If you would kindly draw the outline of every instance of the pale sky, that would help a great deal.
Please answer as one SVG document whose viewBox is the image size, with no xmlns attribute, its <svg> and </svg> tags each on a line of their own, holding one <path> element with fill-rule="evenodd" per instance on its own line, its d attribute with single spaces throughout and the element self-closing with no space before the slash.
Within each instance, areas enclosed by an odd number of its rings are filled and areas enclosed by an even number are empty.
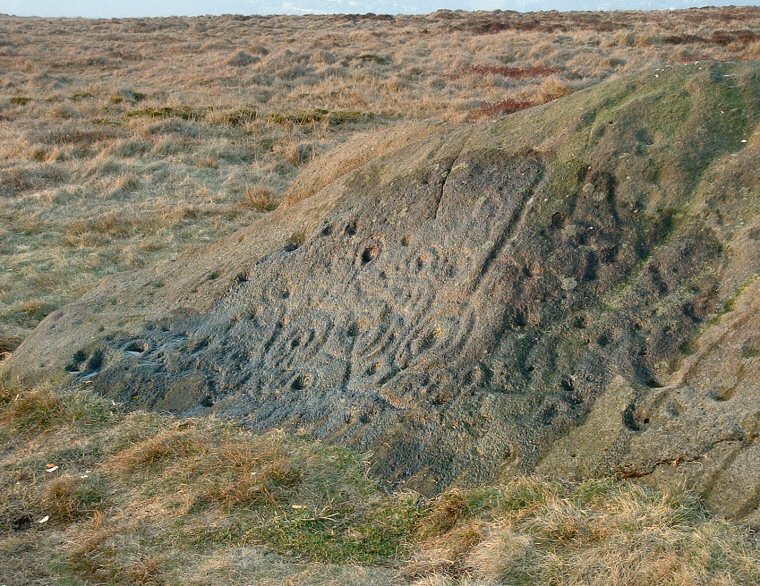
<svg viewBox="0 0 760 586">
<path fill-rule="evenodd" d="M 411 0 L 406 1 L 392 0 L 161 0 L 136 0 L 115 2 L 106 0 L 0 0 L 0 13 L 22 16 L 55 16 L 100 18 L 216 14 L 297 14 L 320 13 L 429 13 L 441 8 L 471 10 L 482 10 L 507 9 L 523 11 L 542 10 L 591 10 L 688 8 L 696 6 L 754 5 L 759 3 L 736 0 L 730 1 L 652 0 Z"/>
</svg>

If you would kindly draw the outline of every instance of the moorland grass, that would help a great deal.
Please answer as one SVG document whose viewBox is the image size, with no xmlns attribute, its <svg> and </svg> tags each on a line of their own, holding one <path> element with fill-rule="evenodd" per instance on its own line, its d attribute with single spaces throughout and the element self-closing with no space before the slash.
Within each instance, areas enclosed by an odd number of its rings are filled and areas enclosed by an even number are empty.
<svg viewBox="0 0 760 586">
<path fill-rule="evenodd" d="M 433 498 L 406 491 L 388 492 L 368 474 L 368 456 L 279 432 L 258 435 L 218 419 L 177 419 L 169 415 L 139 412 L 128 413 L 83 391 L 64 391 L 51 385 L 30 390 L 4 386 L 0 395 L 0 551 L 7 562 L 2 579 L 10 583 L 196 584 L 198 568 L 212 568 L 217 580 L 241 575 L 237 562 L 257 552 L 272 552 L 270 562 L 248 572 L 262 583 L 309 568 L 324 568 L 321 579 L 305 583 L 341 584 L 346 577 L 335 569 L 355 567 L 384 578 L 382 583 L 447 584 L 753 584 L 760 580 L 760 546 L 746 528 L 715 518 L 692 493 L 655 491 L 629 481 L 605 479 L 574 483 L 551 482 L 533 477 L 515 477 L 490 486 L 453 488 Z"/>
</svg>

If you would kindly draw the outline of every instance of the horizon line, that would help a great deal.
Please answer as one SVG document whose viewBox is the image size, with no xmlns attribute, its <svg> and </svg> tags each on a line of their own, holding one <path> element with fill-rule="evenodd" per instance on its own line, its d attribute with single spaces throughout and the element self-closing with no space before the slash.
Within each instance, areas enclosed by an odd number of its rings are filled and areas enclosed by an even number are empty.
<svg viewBox="0 0 760 586">
<path fill-rule="evenodd" d="M 322 11 L 311 9 L 304 9 L 294 6 L 290 8 L 296 12 L 216 12 L 181 14 L 144 14 L 109 16 L 95 16 L 62 14 L 52 15 L 4 12 L 0 12 L 0 17 L 6 17 L 32 19 L 93 20 L 121 20 L 175 18 L 242 17 L 306 17 L 329 16 L 415 16 L 422 17 L 442 13 L 494 13 L 540 14 L 553 13 L 567 14 L 580 13 L 623 13 L 634 12 L 639 13 L 674 12 L 717 9 L 750 8 L 760 8 L 757 3 L 735 3 L 722 5 L 710 4 L 698 6 L 666 6 L 661 8 L 639 7 L 611 8 L 605 7 L 565 10 L 553 8 L 543 10 L 511 8 L 476 9 L 460 8 L 441 8 L 430 11 L 398 12 L 379 12 L 371 10 L 366 12 Z"/>
</svg>

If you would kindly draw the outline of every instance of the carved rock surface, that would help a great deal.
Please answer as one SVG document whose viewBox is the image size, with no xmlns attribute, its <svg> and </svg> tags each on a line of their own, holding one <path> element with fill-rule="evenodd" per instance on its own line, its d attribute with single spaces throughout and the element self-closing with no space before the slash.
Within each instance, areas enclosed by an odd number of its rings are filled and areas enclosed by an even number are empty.
<svg viewBox="0 0 760 586">
<path fill-rule="evenodd" d="M 718 509 L 740 518 L 753 514 L 760 499 L 760 448 L 756 442 L 760 409 L 757 275 L 760 268 L 760 137 L 756 131 L 760 108 L 760 65 L 688 65 L 606 83 L 547 105 L 476 126 L 422 126 L 377 138 L 363 137 L 362 156 L 341 153 L 313 163 L 278 210 L 227 239 L 155 268 L 114 276 L 76 302 L 49 316 L 12 356 L 4 374 L 30 381 L 62 375 L 129 406 L 168 410 L 184 415 L 221 414 L 260 430 L 282 427 L 369 451 L 380 476 L 424 491 L 526 471 L 579 476 L 611 473 L 649 478 L 653 483 L 692 482 Z M 755 492 L 749 496 L 735 487 L 738 476 Z M 699 474 L 679 463 L 702 463 Z"/>
</svg>

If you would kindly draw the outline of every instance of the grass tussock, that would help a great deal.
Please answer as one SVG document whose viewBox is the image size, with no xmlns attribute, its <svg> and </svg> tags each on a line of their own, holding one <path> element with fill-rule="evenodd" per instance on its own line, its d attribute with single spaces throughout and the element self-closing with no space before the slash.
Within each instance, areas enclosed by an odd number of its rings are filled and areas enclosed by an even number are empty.
<svg viewBox="0 0 760 586">
<path fill-rule="evenodd" d="M 51 386 L 44 386 L 29 390 L 16 390 L 10 385 L 0 385 L 0 424 L 16 432 L 26 433 L 33 432 L 43 432 L 53 428 L 62 426 L 89 427 L 104 425 L 110 422 L 114 415 L 104 402 L 87 393 L 81 392 L 63 394 Z"/>
<path fill-rule="evenodd" d="M 253 209 L 259 212 L 267 212 L 272 211 L 278 207 L 280 199 L 273 189 L 263 185 L 254 185 L 246 187 L 245 196 L 245 203 Z"/>
<path fill-rule="evenodd" d="M 138 412 L 126 414 L 84 392 L 64 393 L 52 387 L 27 390 L 5 386 L 0 394 L 0 486 L 0 548 L 9 569 L 2 577 L 11 583 L 56 582 L 165 585 L 203 582 L 198 568 L 213 568 L 214 580 L 274 580 L 349 566 L 387 577 L 386 584 L 753 584 L 760 580 L 760 547 L 745 529 L 711 517 L 699 501 L 689 494 L 656 492 L 630 482 L 606 480 L 563 485 L 534 478 L 515 478 L 501 485 L 451 490 L 430 500 L 409 492 L 386 493 L 367 475 L 368 461 L 353 452 L 276 432 L 258 436 L 223 421 L 187 419 Z M 243 572 L 239 560 L 266 552 L 278 559 Z"/>
</svg>

